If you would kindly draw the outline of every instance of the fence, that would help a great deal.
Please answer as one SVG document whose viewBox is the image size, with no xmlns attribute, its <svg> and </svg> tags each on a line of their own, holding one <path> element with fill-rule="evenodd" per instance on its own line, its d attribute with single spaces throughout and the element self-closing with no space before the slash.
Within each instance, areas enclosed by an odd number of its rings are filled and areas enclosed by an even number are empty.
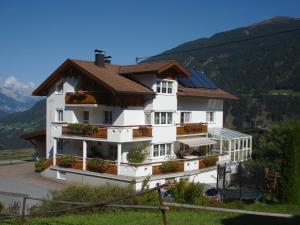
<svg viewBox="0 0 300 225">
<path fill-rule="evenodd" d="M 27 218 L 31 217 L 44 216 L 59 215 L 77 210 L 81 211 L 86 210 L 97 207 L 98 208 L 112 208 L 131 209 L 154 210 L 160 210 L 162 214 L 162 219 L 163 225 L 168 225 L 167 212 L 170 208 L 174 208 L 190 210 L 190 209 L 197 210 L 215 211 L 222 212 L 227 212 L 247 215 L 260 216 L 291 219 L 293 220 L 296 218 L 297 222 L 298 217 L 292 214 L 273 213 L 267 212 L 261 212 L 245 210 L 225 208 L 194 205 L 186 204 L 182 204 L 171 202 L 165 202 L 162 196 L 162 188 L 169 188 L 173 184 L 165 184 L 161 185 L 157 184 L 155 188 L 150 189 L 126 195 L 126 196 L 113 199 L 113 200 L 96 203 L 77 202 L 65 201 L 54 200 L 32 197 L 25 194 L 6 192 L 1 192 L 0 190 L 0 195 L 16 197 L 22 198 L 22 204 L 20 209 L 19 214 L 4 213 L 0 213 L 0 220 L 14 219 L 18 219 L 21 225 L 25 223 Z M 71 207 L 66 208 L 58 210 L 44 212 L 38 213 L 26 213 L 26 208 L 27 200 L 32 200 L 45 202 L 49 202 L 72 205 Z M 143 195 L 152 192 L 157 192 L 159 201 L 159 206 L 141 205 L 134 205 L 116 204 L 121 201 Z"/>
</svg>

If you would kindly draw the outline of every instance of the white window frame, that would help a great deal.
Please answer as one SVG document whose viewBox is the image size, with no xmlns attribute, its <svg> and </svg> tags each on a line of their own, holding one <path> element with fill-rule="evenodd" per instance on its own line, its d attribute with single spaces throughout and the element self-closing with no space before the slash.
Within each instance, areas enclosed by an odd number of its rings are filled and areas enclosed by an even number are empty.
<svg viewBox="0 0 300 225">
<path fill-rule="evenodd" d="M 151 112 L 145 112 L 144 114 L 144 118 L 145 122 L 144 120 L 145 125 L 151 125 L 152 123 L 152 116 Z"/>
<path fill-rule="evenodd" d="M 56 86 L 55 93 L 58 94 L 63 94 L 64 92 L 64 82 L 59 82 Z"/>
<path fill-rule="evenodd" d="M 112 118 L 112 111 L 104 111 L 104 124 L 112 124 L 113 119 Z"/>
<path fill-rule="evenodd" d="M 180 112 L 180 123 L 186 123 L 190 123 L 192 120 L 192 112 Z M 182 116 L 183 118 L 183 122 L 182 121 Z"/>
<path fill-rule="evenodd" d="M 174 88 L 174 81 L 172 80 L 167 80 L 163 79 L 161 80 L 157 80 L 156 83 L 156 93 L 166 95 L 173 95 L 175 93 Z M 166 90 L 164 91 L 163 92 L 163 87 Z M 168 91 L 171 90 L 171 92 Z"/>
<path fill-rule="evenodd" d="M 170 156 L 174 155 L 173 154 L 173 147 L 174 147 L 173 143 L 160 143 L 158 144 L 153 144 L 152 149 L 152 158 L 164 158 Z M 157 150 L 157 152 L 155 150 L 156 147 L 158 147 Z M 155 157 L 155 153 L 157 153 L 157 154 Z M 164 151 L 161 150 L 164 148 Z M 167 147 L 170 146 L 170 148 Z M 161 147 L 164 146 L 163 148 Z M 165 154 L 162 154 L 163 153 Z"/>
<path fill-rule="evenodd" d="M 215 123 L 216 121 L 216 115 L 215 111 L 207 111 L 206 114 L 206 122 L 209 123 Z M 213 117 L 213 120 L 211 120 L 211 117 Z"/>
<path fill-rule="evenodd" d="M 56 109 L 55 120 L 55 122 L 61 123 L 59 122 L 64 122 L 64 110 L 62 109 Z"/>
<path fill-rule="evenodd" d="M 173 123 L 174 116 L 172 115 L 175 113 L 171 112 L 154 112 L 154 125 L 172 125 Z M 162 115 L 165 115 L 165 123 L 162 123 Z M 158 115 L 158 122 L 157 124 L 157 119 L 156 115 Z"/>
</svg>

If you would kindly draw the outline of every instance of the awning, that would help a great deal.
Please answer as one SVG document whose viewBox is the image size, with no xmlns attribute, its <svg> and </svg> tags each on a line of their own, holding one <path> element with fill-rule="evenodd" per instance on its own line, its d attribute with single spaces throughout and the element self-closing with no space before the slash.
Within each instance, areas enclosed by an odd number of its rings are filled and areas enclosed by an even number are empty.
<svg viewBox="0 0 300 225">
<path fill-rule="evenodd" d="M 208 138 L 203 137 L 199 137 L 197 138 L 191 138 L 179 139 L 178 141 L 189 146 L 190 147 L 196 147 L 209 145 L 216 144 L 216 141 L 212 140 Z"/>
</svg>

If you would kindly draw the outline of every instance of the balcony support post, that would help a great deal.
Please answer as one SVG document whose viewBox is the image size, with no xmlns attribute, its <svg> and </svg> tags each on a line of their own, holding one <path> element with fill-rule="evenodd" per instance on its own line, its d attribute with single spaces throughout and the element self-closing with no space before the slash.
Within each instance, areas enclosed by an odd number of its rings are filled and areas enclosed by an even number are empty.
<svg viewBox="0 0 300 225">
<path fill-rule="evenodd" d="M 56 162 L 57 148 L 57 140 L 55 137 L 53 140 L 53 165 L 56 166 Z"/>
<path fill-rule="evenodd" d="M 117 174 L 119 175 L 120 174 L 120 170 L 121 158 L 122 148 L 122 144 L 117 144 Z"/>
<path fill-rule="evenodd" d="M 223 152 L 223 148 L 222 150 L 223 146 L 223 139 L 221 135 L 220 140 L 220 154 L 224 153 Z"/>
<path fill-rule="evenodd" d="M 83 164 L 83 168 L 81 169 L 86 170 L 86 165 L 87 151 L 87 143 L 84 139 L 83 144 L 83 157 L 82 155 L 83 161 L 83 162 L 82 166 Z"/>
</svg>

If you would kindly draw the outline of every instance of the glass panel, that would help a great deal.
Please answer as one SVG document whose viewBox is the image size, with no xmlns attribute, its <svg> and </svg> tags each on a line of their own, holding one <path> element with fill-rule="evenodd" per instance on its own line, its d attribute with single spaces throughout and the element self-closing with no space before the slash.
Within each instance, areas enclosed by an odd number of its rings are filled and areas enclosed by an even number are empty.
<svg viewBox="0 0 300 225">
<path fill-rule="evenodd" d="M 145 113 L 145 124 L 151 124 L 151 113 Z"/>
<path fill-rule="evenodd" d="M 158 157 L 159 155 L 159 145 L 154 145 L 153 150 L 153 157 Z"/>
<path fill-rule="evenodd" d="M 168 124 L 172 124 L 172 115 L 174 115 L 170 112 L 168 113 L 167 114 L 167 119 L 168 121 L 167 122 Z"/>
<path fill-rule="evenodd" d="M 239 161 L 239 151 L 235 151 L 235 161 Z"/>
<path fill-rule="evenodd" d="M 167 149 L 166 151 L 167 155 L 171 155 L 171 144 L 168 144 L 166 145 Z"/>
<path fill-rule="evenodd" d="M 163 112 L 161 114 L 161 124 L 166 124 L 166 114 L 167 113 Z"/>
<path fill-rule="evenodd" d="M 165 144 L 160 144 L 160 156 L 165 156 Z"/>
<path fill-rule="evenodd" d="M 172 94 L 172 90 L 173 82 L 168 82 L 168 94 Z"/>
<path fill-rule="evenodd" d="M 160 113 L 156 112 L 155 113 L 155 124 L 160 124 Z"/>
<path fill-rule="evenodd" d="M 162 93 L 166 93 L 167 83 L 166 81 L 162 81 Z"/>
<path fill-rule="evenodd" d="M 159 81 L 157 81 L 156 86 L 156 92 L 159 93 L 161 92 L 161 82 Z"/>
<path fill-rule="evenodd" d="M 180 123 L 184 123 L 184 113 L 182 111 L 180 114 Z"/>
<path fill-rule="evenodd" d="M 234 152 L 232 151 L 230 155 L 232 161 L 234 161 Z"/>
</svg>

